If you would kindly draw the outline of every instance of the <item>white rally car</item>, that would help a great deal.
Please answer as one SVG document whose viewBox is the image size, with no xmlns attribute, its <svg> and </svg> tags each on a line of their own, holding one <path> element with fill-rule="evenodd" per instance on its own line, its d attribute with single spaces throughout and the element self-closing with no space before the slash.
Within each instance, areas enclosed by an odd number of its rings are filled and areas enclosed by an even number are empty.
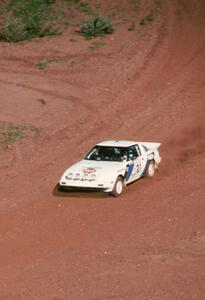
<svg viewBox="0 0 205 300">
<path fill-rule="evenodd" d="M 160 143 L 130 141 L 124 140 L 112 140 L 99 143 L 92 148 L 90 152 L 86 155 L 84 159 L 76 163 L 67 169 L 62 176 L 59 182 L 59 190 L 72 189 L 87 189 L 108 192 L 115 196 L 119 196 L 123 191 L 124 186 L 146 175 L 150 177 L 154 176 L 155 170 L 158 166 L 161 160 L 158 149 L 160 145 Z"/>
</svg>

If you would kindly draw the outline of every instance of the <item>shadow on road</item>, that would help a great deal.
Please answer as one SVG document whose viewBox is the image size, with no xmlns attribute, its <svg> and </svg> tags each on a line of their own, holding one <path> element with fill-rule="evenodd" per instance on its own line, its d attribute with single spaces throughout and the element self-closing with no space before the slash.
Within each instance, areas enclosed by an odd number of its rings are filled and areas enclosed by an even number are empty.
<svg viewBox="0 0 205 300">
<path fill-rule="evenodd" d="M 71 190 L 73 189 L 67 190 L 59 190 L 59 186 L 57 183 L 53 190 L 53 196 L 58 197 L 64 197 L 81 198 L 106 198 L 111 197 L 112 199 L 112 196 L 107 193 L 100 192 L 95 191 L 79 190 Z"/>
</svg>

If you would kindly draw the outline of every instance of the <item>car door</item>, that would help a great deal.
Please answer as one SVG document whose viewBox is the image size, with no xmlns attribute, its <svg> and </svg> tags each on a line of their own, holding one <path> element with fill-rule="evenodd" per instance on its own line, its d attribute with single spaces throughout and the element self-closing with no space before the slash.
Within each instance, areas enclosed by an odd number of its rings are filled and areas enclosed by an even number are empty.
<svg viewBox="0 0 205 300">
<path fill-rule="evenodd" d="M 138 171 L 138 178 L 142 177 L 144 174 L 146 170 L 148 162 L 147 154 L 145 148 L 144 149 L 143 145 L 139 144 L 135 147 L 137 147 L 139 155 L 138 159 L 138 163 L 140 166 L 139 170 Z"/>
<path fill-rule="evenodd" d="M 125 178 L 126 182 L 129 183 L 140 178 L 143 174 L 146 166 L 146 157 L 139 146 L 140 145 L 137 145 L 129 147 L 128 152 L 128 161 L 127 170 Z"/>
</svg>

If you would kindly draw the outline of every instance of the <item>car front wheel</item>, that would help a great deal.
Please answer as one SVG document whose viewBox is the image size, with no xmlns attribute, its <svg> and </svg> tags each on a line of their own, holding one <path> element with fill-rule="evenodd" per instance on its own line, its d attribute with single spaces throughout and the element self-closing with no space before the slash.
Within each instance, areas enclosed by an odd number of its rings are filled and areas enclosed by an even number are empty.
<svg viewBox="0 0 205 300">
<path fill-rule="evenodd" d="M 124 182 L 122 177 L 118 177 L 116 181 L 112 192 L 110 193 L 114 196 L 117 197 L 121 195 L 123 191 L 124 187 Z"/>
<path fill-rule="evenodd" d="M 153 177 L 155 173 L 155 165 L 154 161 L 150 161 L 148 167 L 147 166 L 146 176 L 149 177 Z"/>
</svg>

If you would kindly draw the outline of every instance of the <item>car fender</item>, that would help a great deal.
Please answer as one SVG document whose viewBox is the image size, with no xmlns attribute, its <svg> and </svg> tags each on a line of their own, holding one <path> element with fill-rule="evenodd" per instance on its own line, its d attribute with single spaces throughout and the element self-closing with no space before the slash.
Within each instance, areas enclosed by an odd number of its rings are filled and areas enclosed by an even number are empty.
<svg viewBox="0 0 205 300">
<path fill-rule="evenodd" d="M 126 167 L 122 167 L 124 168 L 118 170 L 115 172 L 114 173 L 110 178 L 109 182 L 111 183 L 112 181 L 112 188 L 113 190 L 116 181 L 118 177 L 122 177 L 125 183 L 125 181 Z"/>
</svg>

